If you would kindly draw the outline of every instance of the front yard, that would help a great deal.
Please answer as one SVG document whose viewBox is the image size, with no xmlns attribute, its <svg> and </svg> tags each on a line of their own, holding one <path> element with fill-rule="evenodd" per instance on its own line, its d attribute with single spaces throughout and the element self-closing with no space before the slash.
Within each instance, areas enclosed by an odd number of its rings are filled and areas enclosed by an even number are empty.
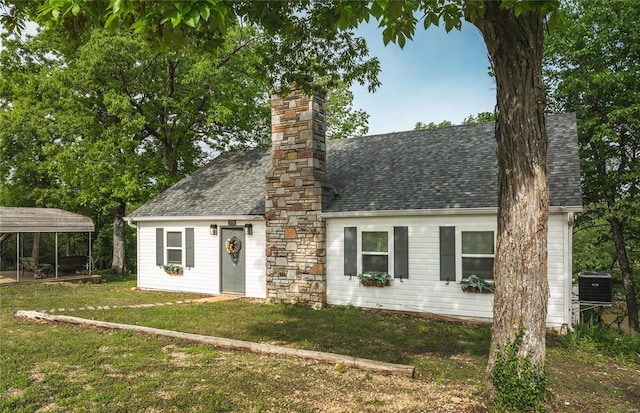
<svg viewBox="0 0 640 413">
<path fill-rule="evenodd" d="M 249 300 L 126 308 L 122 305 L 174 302 L 201 298 L 194 294 L 135 291 L 135 278 L 119 278 L 103 284 L 25 284 L 0 288 L 0 393 L 0 411 L 23 412 L 172 412 L 293 412 L 304 411 L 331 412 L 479 412 L 492 411 L 480 394 L 491 330 L 485 325 L 439 321 L 420 316 L 337 307 L 316 311 L 300 306 L 271 305 Z M 640 405 L 640 353 L 640 347 L 618 354 L 601 350 L 596 341 L 549 335 L 548 358 L 551 391 L 550 410 L 561 412 L 637 412 Z M 73 316 L 336 353 L 416 366 L 416 379 L 393 377 L 297 359 L 220 350 L 176 340 L 101 329 L 35 323 L 13 318 L 18 309 L 44 311 Z"/>
</svg>

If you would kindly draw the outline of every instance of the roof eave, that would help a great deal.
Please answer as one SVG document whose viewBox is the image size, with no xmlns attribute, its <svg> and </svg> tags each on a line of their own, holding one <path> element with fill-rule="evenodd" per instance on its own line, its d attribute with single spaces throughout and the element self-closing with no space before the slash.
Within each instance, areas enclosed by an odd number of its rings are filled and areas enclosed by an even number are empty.
<svg viewBox="0 0 640 413">
<path fill-rule="evenodd" d="M 497 214 L 497 207 L 489 207 L 485 208 L 456 208 L 434 209 L 389 210 L 363 211 L 322 212 L 322 218 L 359 217 L 418 216 L 460 215 L 493 215 Z M 576 213 L 582 211 L 582 206 L 551 206 L 549 210 L 552 213 Z"/>
<path fill-rule="evenodd" d="M 209 215 L 207 216 L 132 216 L 124 217 L 124 220 L 130 222 L 143 222 L 166 221 L 174 222 L 181 221 L 213 221 L 234 220 L 238 221 L 241 220 L 245 221 L 250 220 L 264 220 L 264 215 Z"/>
</svg>

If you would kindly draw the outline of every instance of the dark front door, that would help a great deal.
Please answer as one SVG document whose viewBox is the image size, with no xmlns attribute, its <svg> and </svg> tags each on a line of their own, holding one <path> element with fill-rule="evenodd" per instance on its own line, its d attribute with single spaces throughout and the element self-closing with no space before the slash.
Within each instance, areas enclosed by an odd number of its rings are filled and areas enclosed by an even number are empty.
<svg viewBox="0 0 640 413">
<path fill-rule="evenodd" d="M 245 252 L 244 233 L 243 228 L 223 228 L 221 240 L 221 293 L 237 293 L 244 294 L 245 290 Z"/>
</svg>

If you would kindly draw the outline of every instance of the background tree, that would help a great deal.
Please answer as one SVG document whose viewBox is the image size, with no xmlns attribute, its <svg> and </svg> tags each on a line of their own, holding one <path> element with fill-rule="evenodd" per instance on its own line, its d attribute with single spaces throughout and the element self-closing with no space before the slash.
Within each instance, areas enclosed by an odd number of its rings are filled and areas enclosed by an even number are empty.
<svg viewBox="0 0 640 413">
<path fill-rule="evenodd" d="M 494 113 L 490 112 L 481 112 L 476 115 L 470 115 L 463 120 L 461 124 L 471 124 L 489 122 L 495 122 L 496 118 Z"/>
<path fill-rule="evenodd" d="M 109 261 L 112 273 L 123 273 L 126 267 L 125 226 L 123 218 L 128 208 L 134 208 L 194 170 L 219 152 L 270 144 L 269 78 L 264 76 L 262 58 L 258 51 L 263 49 L 264 35 L 250 25 L 230 27 L 223 39 L 196 33 L 171 49 L 159 48 L 140 35 L 95 28 L 68 40 L 60 30 L 48 29 L 22 40 L 5 36 L 3 78 L 0 82 L 5 109 L 2 113 L 4 176 L 3 197 L 15 205 L 64 207 L 68 209 L 88 211 L 98 223 L 111 222 L 111 240 L 100 234 L 108 229 L 99 224 L 95 255 L 103 266 Z M 328 120 L 330 138 L 340 138 L 366 132 L 367 114 L 352 109 L 353 96 L 345 83 L 337 84 L 329 92 L 327 104 L 332 113 Z M 37 188 L 56 197 L 37 203 Z M 26 127 L 33 129 L 39 124 L 38 133 L 25 134 Z"/>
<path fill-rule="evenodd" d="M 494 113 L 488 112 L 481 112 L 476 115 L 469 115 L 463 120 L 461 124 L 464 125 L 487 122 L 495 122 L 495 117 Z M 435 129 L 439 128 L 443 128 L 453 126 L 453 122 L 445 120 L 438 123 L 432 122 L 427 124 L 422 122 L 417 122 L 414 127 L 414 130 Z"/>
<path fill-rule="evenodd" d="M 21 53 L 10 53 L 21 48 L 21 42 L 4 34 L 1 39 L 4 49 L 0 55 L 0 181 L 0 198 L 4 206 L 18 206 L 29 204 L 36 206 L 45 206 L 51 202 L 58 184 L 49 177 L 47 166 L 53 152 L 45 149 L 48 143 L 57 138 L 53 126 L 53 122 L 49 115 L 51 111 L 50 102 L 55 99 L 57 87 L 51 76 L 60 64 L 36 43 L 23 46 Z M 33 99 L 25 99 L 30 95 Z"/>
<path fill-rule="evenodd" d="M 603 219 L 609 223 L 609 237 L 613 241 L 618 270 L 624 287 L 630 330 L 636 334 L 640 331 L 634 274 L 639 271 L 637 257 L 632 257 L 633 252 L 638 251 L 638 229 L 640 225 L 640 51 L 640 10 L 636 1 L 622 0 L 613 2 L 573 0 L 566 3 L 563 11 L 571 28 L 567 33 L 553 34 L 548 38 L 545 50 L 547 75 L 549 81 L 552 110 L 577 112 L 584 197 L 587 207 L 578 220 L 577 230 L 591 228 Z M 603 263 L 592 263 L 590 270 L 612 271 Z"/>
<path fill-rule="evenodd" d="M 494 114 L 490 112 L 481 112 L 476 115 L 469 115 L 462 121 L 462 125 L 470 125 L 476 123 L 491 122 L 495 122 L 496 118 Z M 413 130 L 434 129 L 443 128 L 447 128 L 454 125 L 449 120 L 444 120 L 439 123 L 431 122 L 427 123 L 421 122 L 416 122 L 416 124 L 413 128 Z"/>
<path fill-rule="evenodd" d="M 364 110 L 354 110 L 353 105 L 354 94 L 349 88 L 350 85 L 343 82 L 339 82 L 333 87 L 328 90 L 326 101 L 326 118 L 327 128 L 326 135 L 328 140 L 339 139 L 362 136 L 368 134 L 368 120 L 369 116 Z"/>
<path fill-rule="evenodd" d="M 414 127 L 414 130 L 423 130 L 432 129 L 443 128 L 453 126 L 453 122 L 446 120 L 436 124 L 435 122 L 431 122 L 427 124 L 422 122 L 417 122 Z"/>
<path fill-rule="evenodd" d="M 55 30 L 47 30 L 26 41 L 7 41 L 4 55 L 10 64 L 2 67 L 8 73 L 3 82 L 6 106 L 3 115 L 4 150 L 7 190 L 15 186 L 13 193 L 33 194 L 22 177 L 34 176 L 35 188 L 43 187 L 43 191 L 56 192 L 56 198 L 39 204 L 94 211 L 99 217 L 111 215 L 113 224 L 113 247 L 111 268 L 114 273 L 123 273 L 125 269 L 124 217 L 127 205 L 136 206 L 192 171 L 213 153 L 241 146 L 254 146 L 267 141 L 269 108 L 264 106 L 266 85 L 248 73 L 255 63 L 246 60 L 256 55 L 233 35 L 227 37 L 229 43 L 217 47 L 215 56 L 201 51 L 193 53 L 197 45 L 191 43 L 171 52 L 153 51 L 141 36 L 96 29 L 75 43 L 77 47 L 69 47 Z M 29 60 L 49 63 L 34 64 L 29 82 L 8 84 L 29 68 L 24 65 Z M 25 135 L 24 130 L 28 124 L 43 125 L 37 134 Z M 17 198 L 13 201 L 23 205 L 36 205 L 33 200 Z M 27 144 L 39 152 L 37 157 L 24 149 Z M 35 122 L 25 123 L 25 116 L 33 118 Z M 45 88 L 44 95 L 37 87 Z"/>
<path fill-rule="evenodd" d="M 179 35 L 184 27 L 202 26 L 216 33 L 222 33 L 239 17 L 264 27 L 266 34 L 278 39 L 266 53 L 267 60 L 287 70 L 273 72 L 280 80 L 280 85 L 288 85 L 295 81 L 298 86 L 310 87 L 314 75 L 340 68 L 349 72 L 342 74 L 348 79 L 373 80 L 376 73 L 371 65 L 348 66 L 359 47 L 346 50 L 335 59 L 323 62 L 309 58 L 303 47 L 296 47 L 303 38 L 320 50 L 330 44 L 348 44 L 348 30 L 373 16 L 384 27 L 383 40 L 397 42 L 401 47 L 411 38 L 419 21 L 426 28 L 443 20 L 446 29 L 460 28 L 464 18 L 476 26 L 485 40 L 497 86 L 496 132 L 498 163 L 498 226 L 494 273 L 497 286 L 494 299 L 494 318 L 486 387 L 491 394 L 497 388 L 498 401 L 509 392 L 516 392 L 527 398 L 523 409 L 536 409 L 545 394 L 546 376 L 544 368 L 546 321 L 548 296 L 547 267 L 548 183 L 546 170 L 547 138 L 544 119 L 545 93 L 542 82 L 542 46 L 546 15 L 552 28 L 560 23 L 557 0 L 543 1 L 429 1 L 393 2 L 379 0 L 371 2 L 240 2 L 188 1 L 128 3 L 113 0 L 107 10 L 104 3 L 66 0 L 43 0 L 39 13 L 40 21 L 59 21 L 70 30 L 77 30 L 75 24 L 92 19 L 109 25 L 119 23 L 160 36 L 172 26 L 179 29 L 172 36 Z M 497 366 L 510 377 L 519 377 L 519 388 L 503 389 Z M 82 19 L 71 19 L 72 15 L 81 15 Z"/>
<path fill-rule="evenodd" d="M 50 114 L 50 104 L 57 95 L 57 84 L 50 76 L 60 66 L 54 56 L 48 55 L 38 42 L 25 47 L 25 52 L 16 54 L 4 53 L 0 55 L 0 204 L 4 206 L 21 206 L 25 205 L 44 206 L 57 203 L 59 199 L 56 193 L 59 183 L 49 172 L 50 161 L 56 155 L 56 148 L 48 146 L 48 142 L 57 138 Z M 31 241 L 30 256 L 40 259 L 41 233 L 34 233 L 22 237 L 23 244 L 27 241 Z M 0 34 L 0 40 L 7 49 L 13 50 L 21 44 L 18 40 L 8 38 L 6 34 Z M 3 234 L 0 240 L 0 246 L 4 252 L 6 248 L 12 248 L 13 244 L 4 242 L 10 234 Z M 35 99 L 24 99 L 30 95 Z"/>
</svg>

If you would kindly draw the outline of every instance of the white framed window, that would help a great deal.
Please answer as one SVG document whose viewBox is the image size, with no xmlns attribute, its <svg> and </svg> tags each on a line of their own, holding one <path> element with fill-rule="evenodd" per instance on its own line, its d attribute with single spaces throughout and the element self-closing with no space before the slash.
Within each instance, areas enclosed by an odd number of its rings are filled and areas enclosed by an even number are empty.
<svg viewBox="0 0 640 413">
<path fill-rule="evenodd" d="M 182 265 L 183 261 L 183 253 L 182 255 L 183 247 L 183 241 L 182 232 L 178 231 L 166 231 L 166 262 L 169 264 L 175 264 Z"/>
<path fill-rule="evenodd" d="M 409 228 L 405 226 L 379 226 L 371 225 L 363 227 L 344 227 L 344 275 L 349 276 L 377 272 L 381 272 L 389 274 L 396 278 L 408 279 L 409 275 Z"/>
<path fill-rule="evenodd" d="M 361 231 L 361 263 L 362 273 L 382 272 L 389 273 L 390 250 L 389 245 L 389 231 Z"/>
<path fill-rule="evenodd" d="M 489 280 L 493 280 L 493 269 L 495 249 L 495 235 L 494 231 L 486 230 L 471 230 L 467 231 L 463 230 L 460 233 L 460 264 L 462 278 L 466 278 L 472 275 L 475 275 L 483 279 Z"/>
</svg>

